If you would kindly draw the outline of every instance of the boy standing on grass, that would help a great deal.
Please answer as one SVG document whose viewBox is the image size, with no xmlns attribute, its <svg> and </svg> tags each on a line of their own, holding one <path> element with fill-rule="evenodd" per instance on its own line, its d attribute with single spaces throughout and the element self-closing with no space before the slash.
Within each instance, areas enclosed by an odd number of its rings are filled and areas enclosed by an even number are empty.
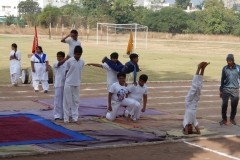
<svg viewBox="0 0 240 160">
<path fill-rule="evenodd" d="M 135 121 L 136 120 L 140 118 L 141 114 L 141 112 L 145 112 L 147 101 L 147 87 L 145 83 L 147 82 L 148 78 L 148 76 L 144 74 L 142 74 L 139 78 L 137 85 L 131 84 L 133 85 L 128 86 L 128 97 L 132 99 L 138 107 L 136 108 L 133 116 L 131 116 L 131 119 Z M 124 114 L 126 117 L 129 113 L 129 111 L 127 110 L 125 110 Z M 142 102 L 143 100 L 143 104 Z"/>
<path fill-rule="evenodd" d="M 132 71 L 134 74 L 134 83 L 137 84 L 136 81 L 137 72 L 141 71 L 139 70 L 138 61 L 138 55 L 134 53 L 132 53 L 132 55 L 131 53 L 129 57 L 130 59 L 131 60 L 124 65 L 119 61 L 116 62 L 118 63 L 115 63 L 110 60 L 106 57 L 103 58 L 102 63 L 106 62 L 109 66 L 110 67 L 117 72 L 121 72 L 127 74 L 131 73 Z"/>
<path fill-rule="evenodd" d="M 79 101 L 80 97 L 79 97 L 81 78 L 82 71 L 84 68 L 84 62 L 81 58 L 82 54 L 83 51 L 81 46 L 76 46 L 74 50 L 74 57 L 70 58 L 66 63 L 66 77 L 64 89 L 63 107 L 64 113 L 64 122 L 67 123 L 69 122 L 69 118 L 70 106 L 71 105 L 72 116 L 73 122 L 78 123 L 78 113 Z"/>
<path fill-rule="evenodd" d="M 196 118 L 196 109 L 198 105 L 198 100 L 199 102 L 201 91 L 203 78 L 205 67 L 211 63 L 204 62 L 200 62 L 202 63 L 198 64 L 197 70 L 195 75 L 194 75 L 191 88 L 187 95 L 185 99 L 185 104 L 186 108 L 183 123 L 183 133 L 186 135 L 194 133 L 195 134 L 200 134 L 200 130 L 198 126 L 198 122 Z M 194 125 L 196 132 L 193 132 L 192 129 L 192 125 Z"/>
<path fill-rule="evenodd" d="M 54 91 L 54 119 L 57 120 L 62 120 L 63 118 L 63 95 L 65 79 L 65 74 L 66 70 L 65 69 L 66 65 L 65 61 L 68 59 L 65 59 L 65 53 L 61 51 L 60 50 L 57 54 L 57 62 L 54 63 L 53 66 L 55 73 Z"/>
<path fill-rule="evenodd" d="M 118 109 L 121 106 L 127 106 L 129 112 L 127 116 L 129 121 L 131 116 L 133 116 L 135 112 L 135 108 L 136 110 L 138 106 L 137 107 L 135 103 L 132 99 L 128 98 L 127 97 L 128 91 L 126 86 L 125 85 L 126 74 L 121 72 L 117 74 L 118 82 L 115 83 L 110 87 L 108 97 L 108 110 L 106 116 L 107 119 L 112 121 L 115 120 L 117 115 Z"/>
<path fill-rule="evenodd" d="M 69 45 L 69 52 L 67 57 L 71 57 L 70 58 L 74 56 L 74 50 L 76 46 L 81 46 L 81 44 L 79 40 L 78 39 L 78 34 L 77 30 L 71 30 L 70 34 L 65 37 L 60 41 L 63 43 L 68 43 Z M 68 38 L 69 37 L 71 38 Z"/>
<path fill-rule="evenodd" d="M 107 90 L 108 92 L 110 88 L 113 83 L 118 82 L 117 76 L 117 72 L 111 68 L 110 68 L 108 64 L 104 63 L 105 64 L 103 64 L 89 63 L 85 65 L 87 66 L 91 66 L 91 65 L 96 67 L 100 67 L 104 69 L 106 69 L 107 73 Z M 112 62 L 116 64 L 117 66 L 118 58 L 118 54 L 117 52 L 113 52 L 110 56 Z"/>
</svg>

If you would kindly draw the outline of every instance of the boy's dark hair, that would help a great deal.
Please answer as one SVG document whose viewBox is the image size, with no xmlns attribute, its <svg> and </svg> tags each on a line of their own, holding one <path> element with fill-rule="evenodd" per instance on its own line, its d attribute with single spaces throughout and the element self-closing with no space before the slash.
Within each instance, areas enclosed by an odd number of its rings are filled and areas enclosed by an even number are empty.
<svg viewBox="0 0 240 160">
<path fill-rule="evenodd" d="M 17 44 L 15 42 L 14 44 L 13 42 L 12 47 L 17 48 Z"/>
<path fill-rule="evenodd" d="M 83 51 L 81 46 L 77 45 L 74 50 L 74 54 L 79 53 L 81 53 L 81 55 Z"/>
<path fill-rule="evenodd" d="M 117 74 L 117 78 L 121 77 L 121 76 L 125 78 L 126 78 L 126 74 L 122 72 L 120 72 Z"/>
<path fill-rule="evenodd" d="M 65 53 L 63 51 L 59 51 L 58 53 L 57 51 L 57 57 L 58 55 L 64 58 L 65 57 Z"/>
<path fill-rule="evenodd" d="M 117 52 L 113 52 L 110 56 L 111 59 L 118 59 L 118 55 L 119 56 Z"/>
<path fill-rule="evenodd" d="M 142 74 L 141 76 L 140 74 L 139 80 L 143 80 L 143 81 L 147 82 L 148 78 L 148 76 L 144 74 Z"/>
<path fill-rule="evenodd" d="M 188 134 L 193 134 L 193 131 L 188 131 Z M 185 128 L 183 128 L 184 133 L 185 132 Z"/>
<path fill-rule="evenodd" d="M 70 34 L 71 33 L 74 34 L 78 34 L 78 31 L 76 30 L 71 30 Z"/>
<path fill-rule="evenodd" d="M 37 46 L 36 49 L 38 48 L 42 53 L 43 51 L 41 46 Z"/>
<path fill-rule="evenodd" d="M 131 53 L 129 57 L 131 61 L 135 58 L 140 57 L 135 53 L 132 53 L 132 55 Z"/>
</svg>

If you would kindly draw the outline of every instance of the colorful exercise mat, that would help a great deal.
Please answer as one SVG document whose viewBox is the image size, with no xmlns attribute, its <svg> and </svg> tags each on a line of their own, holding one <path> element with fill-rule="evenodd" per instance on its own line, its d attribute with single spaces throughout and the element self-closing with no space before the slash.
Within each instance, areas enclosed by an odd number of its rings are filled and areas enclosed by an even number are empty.
<svg viewBox="0 0 240 160">
<path fill-rule="evenodd" d="M 80 99 L 79 110 L 79 116 L 86 117 L 99 117 L 104 116 L 106 115 L 107 107 L 107 98 L 82 98 Z M 165 114 L 167 113 L 159 111 L 152 109 L 148 109 L 148 108 L 141 114 L 144 115 L 158 115 Z M 38 100 L 37 102 L 52 106 L 53 108 L 54 104 L 54 100 L 52 99 L 48 99 L 44 100 Z M 124 107 L 120 107 L 117 114 L 120 115 L 122 115 L 124 111 L 125 108 Z"/>
<path fill-rule="evenodd" d="M 95 141 L 98 139 L 93 138 L 77 132 L 73 131 L 72 131 L 61 126 L 55 124 L 50 121 L 33 114 L 11 114 L 7 115 L 0 115 L 0 146 L 20 145 L 33 144 L 50 143 L 61 142 L 84 141 Z"/>
</svg>

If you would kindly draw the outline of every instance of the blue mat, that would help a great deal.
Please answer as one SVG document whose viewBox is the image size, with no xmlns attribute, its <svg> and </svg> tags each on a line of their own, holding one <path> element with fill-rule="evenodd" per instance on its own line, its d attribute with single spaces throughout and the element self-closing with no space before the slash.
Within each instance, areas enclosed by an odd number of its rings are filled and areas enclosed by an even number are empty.
<svg viewBox="0 0 240 160">
<path fill-rule="evenodd" d="M 0 146 L 20 145 L 33 144 L 49 143 L 60 142 L 83 141 L 95 141 L 98 139 L 93 138 L 77 132 L 73 131 L 72 131 L 61 126 L 57 125 L 50 121 L 33 114 L 11 114 L 7 115 L 0 115 Z"/>
</svg>

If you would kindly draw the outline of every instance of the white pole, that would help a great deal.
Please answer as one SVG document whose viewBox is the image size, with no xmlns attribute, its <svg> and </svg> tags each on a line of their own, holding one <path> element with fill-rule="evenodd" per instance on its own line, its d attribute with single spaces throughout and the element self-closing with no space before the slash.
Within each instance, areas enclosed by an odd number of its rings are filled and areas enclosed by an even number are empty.
<svg viewBox="0 0 240 160">
<path fill-rule="evenodd" d="M 107 46 L 108 44 L 108 25 L 107 27 Z"/>
<path fill-rule="evenodd" d="M 146 29 L 146 48 L 147 50 L 148 37 L 148 26 Z"/>
<path fill-rule="evenodd" d="M 97 40 L 96 38 L 97 42 L 97 46 L 98 44 L 98 22 L 97 24 L 97 32 L 96 30 L 97 36 Z"/>
<path fill-rule="evenodd" d="M 137 46 L 136 41 L 136 36 L 137 28 L 137 24 L 135 24 L 135 40 L 134 38 L 135 43 L 134 47 L 136 50 L 136 44 Z"/>
</svg>

